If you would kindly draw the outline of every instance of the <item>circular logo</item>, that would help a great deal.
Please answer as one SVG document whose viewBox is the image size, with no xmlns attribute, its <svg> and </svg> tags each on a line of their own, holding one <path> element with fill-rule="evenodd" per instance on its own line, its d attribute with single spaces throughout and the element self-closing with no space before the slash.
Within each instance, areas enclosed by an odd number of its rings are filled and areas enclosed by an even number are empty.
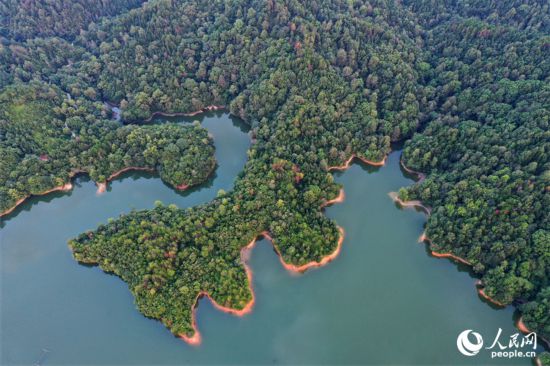
<svg viewBox="0 0 550 366">
<path fill-rule="evenodd" d="M 463 355 L 468 356 L 474 356 L 479 353 L 479 352 L 483 346 L 483 341 L 482 336 L 478 333 L 471 330 L 465 330 L 458 335 L 457 340 L 457 348 Z M 469 338 L 468 339 L 470 332 L 474 337 L 476 342 L 471 342 Z"/>
</svg>

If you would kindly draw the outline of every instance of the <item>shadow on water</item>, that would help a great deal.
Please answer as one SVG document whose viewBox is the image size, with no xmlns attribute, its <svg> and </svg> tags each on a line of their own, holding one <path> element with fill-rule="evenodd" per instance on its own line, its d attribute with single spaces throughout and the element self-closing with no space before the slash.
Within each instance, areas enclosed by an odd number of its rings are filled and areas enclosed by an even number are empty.
<svg viewBox="0 0 550 366">
<path fill-rule="evenodd" d="M 250 130 L 250 125 L 243 120 L 235 116 L 229 114 L 225 111 L 221 110 L 214 111 L 209 111 L 198 114 L 194 116 L 158 116 L 154 118 L 149 122 L 145 124 L 153 124 L 174 123 L 190 123 L 196 121 L 201 123 L 208 119 L 213 119 L 227 116 L 231 121 L 235 127 L 239 128 L 242 133 L 248 133 Z"/>
<path fill-rule="evenodd" d="M 177 123 L 190 123 L 198 120 L 204 127 L 208 129 L 209 133 L 214 135 L 214 144 L 216 148 L 215 152 L 217 161 L 215 169 L 204 182 L 184 190 L 178 190 L 161 180 L 164 185 L 173 190 L 179 197 L 187 197 L 198 191 L 211 189 L 218 178 L 218 170 L 220 166 L 220 161 L 224 156 L 219 151 L 218 147 L 220 140 L 225 136 L 216 136 L 215 129 L 215 123 L 225 123 L 229 122 L 243 134 L 248 134 L 250 130 L 249 125 L 242 120 L 223 111 L 208 111 L 195 116 L 187 117 L 178 116 L 172 117 L 158 117 L 153 119 L 149 124 Z M 71 180 L 73 187 L 70 191 L 56 191 L 43 195 L 33 195 L 20 204 L 10 213 L 0 218 L 0 229 L 4 228 L 7 222 L 23 212 L 28 212 L 35 206 L 42 203 L 49 203 L 58 198 L 71 196 L 74 190 L 80 188 L 83 184 L 91 181 L 87 173 L 77 173 Z M 107 183 L 106 193 L 112 192 L 113 182 L 121 182 L 127 180 L 136 181 L 142 179 L 160 179 L 158 172 L 136 171 L 128 171 L 120 174 L 116 179 Z M 240 172 L 237 172 L 234 178 L 236 178 Z"/>
<path fill-rule="evenodd" d="M 161 181 L 157 174 L 143 171 L 126 172 L 108 184 L 108 192 L 96 195 L 97 187 L 85 173 L 73 178 L 73 190 L 65 192 L 53 192 L 47 195 L 31 197 L 2 219 L 0 237 L 1 305 L 0 320 L 2 324 L 1 359 L 2 364 L 41 362 L 46 360 L 39 351 L 43 348 L 53 350 L 47 357 L 47 362 L 73 364 L 80 363 L 97 364 L 128 363 L 124 357 L 118 359 L 117 353 L 106 352 L 106 359 L 96 353 L 83 355 L 73 335 L 85 333 L 85 337 L 101 350 L 113 345 L 113 339 L 100 333 L 109 328 L 113 318 L 148 328 L 155 327 L 157 322 L 142 323 L 143 315 L 136 310 L 126 284 L 116 276 L 105 276 L 98 267 L 77 265 L 66 245 L 67 240 L 95 227 L 111 218 L 135 209 L 145 209 L 153 207 L 155 199 L 159 199 L 168 204 L 175 203 L 180 207 L 190 207 L 212 201 L 219 189 L 230 190 L 246 162 L 250 140 L 247 124 L 220 112 L 188 119 L 174 118 L 172 122 L 201 120 L 203 125 L 213 137 L 216 156 L 219 165 L 206 182 L 184 191 L 175 190 Z M 128 333 L 117 328 L 117 339 L 125 339 Z M 117 313 L 113 308 L 123 304 L 126 311 Z M 169 332 L 162 326 L 161 339 Z M 178 351 L 183 343 L 176 339 Z"/>
<path fill-rule="evenodd" d="M 44 195 L 33 195 L 28 198 L 23 202 L 16 207 L 13 211 L 8 214 L 4 216 L 0 217 L 0 228 L 4 228 L 8 221 L 16 217 L 21 213 L 30 211 L 33 207 L 38 205 L 42 203 L 49 203 L 58 198 L 64 197 L 68 197 L 72 196 L 74 189 L 77 189 L 81 187 L 83 183 L 89 182 L 90 180 L 89 176 L 85 173 L 78 173 L 70 180 L 73 185 L 73 189 L 66 191 L 54 191 Z"/>
<path fill-rule="evenodd" d="M 37 198 L 40 202 L 51 201 L 9 221 L 2 231 L 1 260 L 1 364 L 31 364 L 41 357 L 43 348 L 51 350 L 44 362 L 59 365 L 93 364 L 98 365 L 129 364 L 371 364 L 530 364 L 528 359 L 494 361 L 486 356 L 466 357 L 457 352 L 456 335 L 465 329 L 478 330 L 489 343 L 499 327 L 508 335 L 515 331 L 512 320 L 513 308 L 492 309 L 479 301 L 469 267 L 431 256 L 416 243 L 427 218 L 409 209 L 397 209 L 386 193 L 414 183 L 399 170 L 399 152 L 392 152 L 385 167 L 372 167 L 356 161 L 347 171 L 334 173 L 336 181 L 344 186 L 346 201 L 325 208 L 326 215 L 347 231 L 340 255 L 328 265 L 298 276 L 289 274 L 281 265 L 270 242 L 262 239 L 251 253 L 249 263 L 254 273 L 253 284 L 256 300 L 253 312 L 242 318 L 219 312 L 205 299 L 201 300 L 197 312 L 197 322 L 204 339 L 201 347 L 191 347 L 173 336 L 160 322 L 147 319 L 137 309 L 127 284 L 114 275 L 105 276 L 99 267 L 77 265 L 66 245 L 66 241 L 124 212 L 152 207 L 154 199 L 187 207 L 210 201 L 219 189 L 230 190 L 246 161 L 246 151 L 250 142 L 247 131 L 222 113 L 214 113 L 202 123 L 213 131 L 217 154 L 222 154 L 216 176 L 204 186 L 180 193 L 170 189 L 151 173 L 130 173 L 109 184 L 111 192 L 97 197 L 95 185 L 85 176 L 76 179 L 74 191 Z"/>
<path fill-rule="evenodd" d="M 198 191 L 205 189 L 210 189 L 213 185 L 218 176 L 216 171 L 219 167 L 217 163 L 214 170 L 203 183 L 189 187 L 184 190 L 176 189 L 171 185 L 167 183 L 160 178 L 159 174 L 155 172 L 141 171 L 127 171 L 118 175 L 114 181 L 121 183 L 128 182 L 128 181 L 135 182 L 139 180 L 146 179 L 159 179 L 165 187 L 169 189 L 174 190 L 174 193 L 181 197 L 185 197 L 189 196 Z M 113 192 L 112 182 L 108 182 L 105 192 Z"/>
</svg>

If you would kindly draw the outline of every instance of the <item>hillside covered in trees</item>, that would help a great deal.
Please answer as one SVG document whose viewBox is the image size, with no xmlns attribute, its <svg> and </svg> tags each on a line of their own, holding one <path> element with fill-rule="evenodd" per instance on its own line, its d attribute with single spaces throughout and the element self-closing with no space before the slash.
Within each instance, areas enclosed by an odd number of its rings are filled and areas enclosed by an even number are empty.
<svg viewBox="0 0 550 366">
<path fill-rule="evenodd" d="M 65 97 L 58 87 L 34 81 L 28 84 L 15 84 L 5 88 L 0 94 L 0 154 L 2 161 L 0 168 L 0 212 L 7 213 L 16 205 L 30 195 L 38 195 L 57 189 L 68 189 L 72 176 L 87 172 L 94 181 L 104 184 L 119 171 L 129 168 L 145 169 L 158 172 L 166 183 L 181 189 L 204 182 L 215 167 L 214 147 L 206 129 L 197 124 L 185 126 L 179 125 L 122 126 L 117 122 L 105 118 L 103 106 L 84 100 L 75 101 Z"/>
<path fill-rule="evenodd" d="M 2 156 L 13 156 L 2 174 L 26 195 L 35 182 L 52 175 L 53 168 L 37 166 L 29 178 L 15 167 L 30 154 L 7 131 L 22 131 L 29 123 L 37 128 L 28 151 L 42 155 L 46 145 L 49 164 L 73 168 L 83 167 L 100 181 L 121 166 L 147 161 L 149 149 L 164 150 L 146 165 L 158 167 L 168 183 L 198 183 L 203 177 L 188 169 L 211 155 L 211 143 L 200 126 L 187 128 L 166 125 L 138 126 L 155 112 L 188 113 L 213 105 L 224 105 L 252 126 L 253 142 L 247 163 L 234 188 L 205 205 L 183 211 L 173 206 L 129 213 L 69 242 L 77 261 L 96 264 L 126 280 L 142 313 L 160 320 L 176 334 L 193 337 L 192 307 L 198 294 L 206 292 L 219 304 L 242 310 L 251 299 L 248 282 L 239 251 L 265 230 L 284 261 L 297 267 L 319 261 L 336 250 L 340 236 L 336 224 L 322 214 L 321 205 L 337 196 L 340 187 L 334 183 L 328 168 L 344 164 L 352 155 L 373 163 L 382 162 L 393 142 L 405 140 L 403 164 L 428 176 L 423 182 L 401 190 L 401 199 L 419 199 L 434 209 L 426 227 L 433 251 L 446 251 L 467 259 L 484 284 L 486 293 L 501 303 L 518 305 L 528 326 L 550 339 L 548 311 L 550 268 L 550 21 L 548 3 L 534 0 L 404 1 L 376 0 L 299 2 L 239 0 L 214 2 L 154 0 L 114 17 L 109 16 L 134 5 L 134 1 L 81 20 L 95 21 L 68 35 L 58 31 L 47 16 L 42 25 L 33 12 L 55 13 L 71 12 L 68 2 L 59 0 L 24 11 L 9 3 L 0 10 L 17 29 L 0 32 L 0 84 L 6 107 L 2 112 Z M 91 166 L 94 159 L 71 140 L 73 131 L 82 131 L 98 156 L 112 158 Z M 139 134 L 150 145 L 133 155 L 124 151 L 129 134 Z M 107 120 L 110 113 L 103 102 L 119 104 L 126 127 Z M 63 150 L 75 151 L 69 164 Z M 17 90 L 30 90 L 31 96 Z"/>
<path fill-rule="evenodd" d="M 7 0 L 0 3 L 0 34 L 20 40 L 30 39 L 36 37 L 42 37 L 57 36 L 72 39 L 80 33 L 81 29 L 86 28 L 91 24 L 100 21 L 102 17 L 116 15 L 142 4 L 144 0 L 119 0 L 115 1 L 91 0 L 53 1 L 27 0 Z"/>
</svg>

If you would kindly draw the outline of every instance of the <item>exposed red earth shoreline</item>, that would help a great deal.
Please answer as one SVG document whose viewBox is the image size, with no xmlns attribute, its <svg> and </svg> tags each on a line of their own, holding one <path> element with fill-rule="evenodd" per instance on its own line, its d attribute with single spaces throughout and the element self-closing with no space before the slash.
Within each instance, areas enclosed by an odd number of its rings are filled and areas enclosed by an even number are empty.
<svg viewBox="0 0 550 366">
<path fill-rule="evenodd" d="M 53 192 L 60 191 L 70 191 L 73 187 L 71 180 L 73 178 L 78 174 L 83 173 L 87 173 L 83 170 L 78 169 L 70 172 L 69 175 L 69 182 L 66 183 L 60 186 L 55 187 L 42 192 L 38 194 L 30 194 L 22 198 L 16 202 L 14 206 L 0 213 L 0 217 L 4 216 L 10 213 L 14 210 L 27 199 L 33 196 L 40 196 L 48 194 Z"/>
<path fill-rule="evenodd" d="M 470 265 L 471 267 L 471 263 L 466 260 L 451 253 L 441 253 L 433 251 L 431 251 L 431 255 L 438 258 L 449 258 L 455 261 L 466 265 Z"/>
<path fill-rule="evenodd" d="M 200 298 L 206 297 L 210 300 L 214 307 L 223 312 L 229 313 L 238 316 L 242 316 L 251 312 L 255 301 L 255 297 L 252 285 L 252 281 L 253 275 L 252 271 L 244 259 L 248 257 L 248 253 L 252 250 L 259 238 L 263 237 L 271 242 L 276 253 L 283 267 L 288 271 L 294 273 L 302 273 L 312 268 L 320 267 L 332 261 L 339 255 L 345 236 L 345 232 L 343 228 L 338 226 L 339 233 L 339 237 L 336 249 L 331 253 L 321 258 L 321 261 L 313 261 L 300 265 L 294 265 L 285 262 L 273 239 L 268 231 L 263 231 L 258 235 L 247 245 L 241 249 L 240 255 L 247 274 L 249 286 L 252 298 L 248 304 L 242 309 L 235 309 L 218 304 L 207 292 L 201 291 L 198 295 L 193 305 L 192 314 L 192 326 L 194 333 L 191 337 L 184 334 L 179 334 L 176 336 L 190 345 L 197 346 L 201 344 L 202 338 L 196 323 L 196 309 Z M 343 202 L 345 199 L 345 194 L 342 188 L 337 197 L 323 203 L 320 207 L 322 209 L 330 205 Z M 343 170 L 348 168 L 353 160 L 356 156 L 352 155 L 342 166 L 330 167 L 327 170 Z M 381 166 L 385 164 L 386 158 L 379 162 L 372 162 L 365 159 L 359 159 L 366 163 L 375 166 Z"/>
<path fill-rule="evenodd" d="M 387 156 L 385 156 L 382 160 L 377 162 L 375 161 L 371 161 L 364 158 L 360 157 L 355 154 L 352 154 L 348 160 L 342 165 L 338 166 L 332 166 L 328 167 L 328 171 L 335 170 L 344 170 L 348 169 L 354 159 L 356 158 L 360 160 L 366 164 L 377 167 L 384 166 L 387 158 Z"/>
<path fill-rule="evenodd" d="M 389 192 L 388 194 L 393 201 L 399 204 L 399 206 L 406 208 L 409 207 L 418 208 L 425 212 L 428 215 L 432 214 L 431 213 L 431 208 L 424 205 L 422 203 L 420 200 L 416 200 L 404 201 L 399 198 L 399 196 L 397 192 Z"/>
<path fill-rule="evenodd" d="M 194 331 L 194 335 L 190 337 L 184 334 L 179 334 L 178 337 L 190 345 L 197 346 L 201 344 L 202 338 L 196 323 L 196 310 L 198 306 L 198 301 L 203 297 L 207 297 L 215 308 L 223 312 L 235 315 L 241 317 L 251 312 L 255 302 L 255 297 L 252 285 L 252 271 L 244 258 L 248 258 L 248 253 L 254 246 L 257 240 L 255 238 L 246 246 L 241 249 L 241 260 L 245 269 L 248 280 L 249 290 L 252 296 L 251 300 L 241 309 L 235 309 L 218 304 L 206 291 L 201 291 L 197 296 L 192 308 L 192 327 Z"/>
<path fill-rule="evenodd" d="M 430 250 L 431 255 L 438 258 L 448 258 L 460 263 L 470 266 L 472 265 L 470 262 L 463 258 L 455 255 L 451 253 L 444 253 L 436 252 L 432 250 Z M 422 233 L 418 240 L 419 243 L 426 243 L 431 244 L 431 239 L 428 238 L 425 233 Z"/>
<path fill-rule="evenodd" d="M 396 192 L 390 192 L 389 196 L 402 207 L 415 207 L 420 208 L 427 213 L 428 217 L 431 213 L 431 208 L 423 205 L 421 201 L 417 200 L 407 201 L 402 201 L 398 196 Z M 502 303 L 486 294 L 483 287 L 483 283 L 480 279 L 474 283 L 478 286 L 477 291 L 480 297 L 498 307 L 506 307 L 507 305 Z M 473 265 L 465 259 L 450 253 L 439 253 L 431 250 L 431 255 L 438 258 L 448 258 L 457 262 L 470 266 Z M 423 173 L 415 171 L 407 167 L 401 159 L 400 163 L 403 169 L 408 173 L 417 177 L 417 183 L 422 183 L 427 176 Z M 516 327 L 523 333 L 531 333 L 532 331 L 527 328 L 520 317 L 516 323 Z M 418 241 L 421 242 L 425 242 L 431 245 L 431 240 L 423 232 Z M 545 343 L 547 347 L 550 347 L 550 341 L 540 337 L 537 333 L 537 337 Z M 540 365 L 540 359 L 535 358 L 537 365 Z"/>
<path fill-rule="evenodd" d="M 208 106 L 203 108 L 192 112 L 175 112 L 171 113 L 159 111 L 155 112 L 152 113 L 151 116 L 144 120 L 144 122 L 149 122 L 154 118 L 157 116 L 170 117 L 174 117 L 181 116 L 188 117 L 197 115 L 208 111 L 225 110 L 226 108 L 227 107 L 220 105 L 210 105 Z"/>
<path fill-rule="evenodd" d="M 105 182 L 96 183 L 97 187 L 97 194 L 101 194 L 105 192 L 107 188 L 108 183 L 116 178 L 121 174 L 130 171 L 144 171 L 154 173 L 156 172 L 156 169 L 147 167 L 127 167 L 115 172 L 108 177 Z M 183 183 L 178 185 L 172 186 L 176 189 L 182 191 L 188 189 L 191 185 Z M 215 169 L 216 165 L 216 161 L 214 161 L 212 165 L 211 169 L 207 176 L 210 176 Z"/>
<path fill-rule="evenodd" d="M 241 258 L 247 274 L 249 288 L 253 298 L 241 309 L 235 309 L 218 304 L 207 292 L 201 291 L 198 295 L 193 306 L 192 325 L 194 332 L 193 336 L 188 336 L 184 334 L 179 334 L 178 337 L 187 343 L 196 346 L 200 345 L 202 338 L 196 324 L 196 316 L 195 312 L 197 308 L 198 302 L 202 297 L 207 297 L 215 308 L 223 312 L 235 315 L 241 317 L 251 312 L 255 302 L 255 297 L 252 285 L 253 272 L 243 258 L 247 258 L 249 253 L 254 247 L 260 238 L 262 237 L 272 242 L 275 252 L 276 252 L 283 267 L 290 272 L 297 273 L 302 273 L 311 268 L 319 267 L 328 263 L 337 257 L 340 252 L 344 237 L 344 230 L 340 227 L 338 227 L 340 234 L 337 247 L 332 253 L 322 258 L 319 262 L 315 261 L 309 262 L 303 265 L 299 266 L 286 263 L 283 259 L 280 252 L 274 244 L 274 241 L 267 231 L 263 231 L 246 246 L 241 249 Z M 336 202 L 337 201 L 332 200 L 328 202 Z"/>
<path fill-rule="evenodd" d="M 426 176 L 424 173 L 413 170 L 409 168 L 405 165 L 401 159 L 400 160 L 400 164 L 403 169 L 404 170 L 409 174 L 415 176 L 416 176 L 417 180 L 416 183 L 421 183 L 425 180 Z"/>
<path fill-rule="evenodd" d="M 479 286 L 477 290 L 478 293 L 482 298 L 496 306 L 500 307 L 504 307 L 508 306 L 494 299 L 485 293 L 483 286 L 483 282 L 481 280 L 477 280 L 479 281 L 476 281 L 476 285 Z"/>
<path fill-rule="evenodd" d="M 113 173 L 104 181 L 106 182 L 98 182 L 96 183 L 98 188 L 97 190 L 97 194 L 101 194 L 105 192 L 107 188 L 107 184 L 110 180 L 111 181 L 117 177 L 121 174 L 130 171 L 140 171 L 155 172 L 155 169 L 146 167 L 137 167 L 133 166 L 131 167 L 127 167 Z"/>
<path fill-rule="evenodd" d="M 482 281 L 478 279 L 475 283 L 475 284 L 478 288 L 477 289 L 478 295 L 487 301 L 494 305 L 498 307 L 502 307 L 503 308 L 507 306 L 507 305 L 502 303 L 497 300 L 494 299 L 485 293 L 484 289 L 484 285 Z"/>
<path fill-rule="evenodd" d="M 71 182 L 68 182 L 63 185 L 55 187 L 37 194 L 30 194 L 20 199 L 10 208 L 0 213 L 0 217 L 7 215 L 12 212 L 21 204 L 29 198 L 33 196 L 40 196 L 48 194 L 53 192 L 60 191 L 67 191 L 72 190 L 73 186 Z"/>
<path fill-rule="evenodd" d="M 431 208 L 424 206 L 420 200 L 402 201 L 396 192 L 390 192 L 389 196 L 402 207 L 416 207 L 422 209 L 429 216 L 431 213 Z M 471 266 L 473 265 L 467 260 L 451 253 L 442 253 L 436 252 L 430 249 L 431 255 L 438 258 L 448 258 L 456 262 Z M 506 305 L 494 299 L 485 293 L 481 280 L 476 281 L 477 291 L 480 296 L 494 305 L 501 307 L 506 307 Z M 418 178 L 417 183 L 421 183 L 426 177 L 426 175 L 420 172 L 415 171 L 407 167 L 401 159 L 400 163 L 402 168 L 408 173 L 417 177 Z M 420 237 L 418 241 L 422 243 L 426 243 L 431 244 L 431 241 L 424 232 Z"/>
<path fill-rule="evenodd" d="M 431 214 L 432 209 L 429 207 L 424 205 L 420 200 L 416 200 L 404 201 L 399 198 L 398 193 L 394 192 L 390 192 L 389 195 L 392 200 L 396 202 L 402 207 L 413 207 L 422 209 L 428 216 Z M 432 256 L 439 258 L 449 258 L 457 262 L 471 266 L 472 264 L 467 260 L 461 257 L 455 255 L 451 253 L 441 253 L 430 250 Z M 425 174 L 413 170 L 407 167 L 401 159 L 400 163 L 401 167 L 408 173 L 417 177 L 418 179 L 416 183 L 420 183 L 426 178 Z M 424 232 L 419 238 L 418 241 L 422 243 L 426 243 L 431 244 L 431 241 Z M 497 302 L 493 300 L 496 304 Z"/>
<path fill-rule="evenodd" d="M 223 110 L 227 108 L 225 106 L 217 105 L 210 105 L 208 106 L 193 112 L 183 113 L 185 112 L 175 112 L 171 113 L 159 111 L 153 113 L 143 122 L 149 122 L 157 116 L 169 117 L 186 116 L 193 116 L 210 111 Z M 155 169 L 151 168 L 139 167 L 128 167 L 120 170 L 112 174 L 107 178 L 105 182 L 97 182 L 97 194 L 101 194 L 106 191 L 108 182 L 111 181 L 119 175 L 125 172 L 134 170 L 135 171 L 142 171 L 155 172 Z M 184 190 L 189 189 L 190 185 L 182 183 L 173 187 L 179 190 Z M 213 168 L 214 170 L 215 165 L 214 163 Z"/>
<path fill-rule="evenodd" d="M 7 215 L 14 211 L 19 205 L 32 196 L 40 196 L 57 191 L 69 191 L 74 187 L 70 181 L 68 183 L 45 191 L 38 194 L 30 194 L 20 199 L 10 208 L 0 213 L 0 217 Z M 170 117 L 173 116 L 192 116 L 209 111 L 222 110 L 227 108 L 224 106 L 211 105 L 202 109 L 188 113 L 176 113 L 154 112 L 145 122 L 151 121 L 154 117 L 158 115 Z M 114 173 L 104 182 L 97 182 L 97 194 L 101 194 L 105 192 L 107 188 L 107 183 L 126 171 L 134 170 L 135 171 L 144 171 L 155 172 L 156 169 L 140 167 L 127 167 Z M 83 170 L 77 170 L 69 173 L 69 179 L 72 179 L 76 174 L 83 173 L 88 173 Z M 181 184 L 173 187 L 179 190 L 185 190 L 191 186 L 187 184 Z M 114 106 L 116 104 L 108 102 L 109 104 Z M 215 167 L 215 163 L 214 162 L 212 172 Z"/>
<path fill-rule="evenodd" d="M 533 331 L 528 328 L 523 321 L 521 316 L 520 316 L 517 321 L 516 324 L 517 329 L 521 332 L 525 334 L 533 333 Z M 550 348 L 550 341 L 542 337 L 538 336 L 538 333 L 537 335 L 538 339 L 542 340 L 546 345 L 546 346 Z"/>
</svg>

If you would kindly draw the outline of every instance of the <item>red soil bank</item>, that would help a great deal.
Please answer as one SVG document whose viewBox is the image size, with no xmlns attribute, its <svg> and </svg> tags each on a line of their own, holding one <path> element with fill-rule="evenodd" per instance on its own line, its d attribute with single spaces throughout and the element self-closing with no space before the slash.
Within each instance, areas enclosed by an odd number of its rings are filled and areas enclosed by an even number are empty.
<svg viewBox="0 0 550 366">
<path fill-rule="evenodd" d="M 339 193 L 337 197 L 331 200 L 326 201 L 325 203 L 321 205 L 321 208 L 337 203 L 341 203 L 344 202 L 345 198 L 345 194 L 344 189 L 340 189 Z"/>
<path fill-rule="evenodd" d="M 417 171 L 415 171 L 409 168 L 404 164 L 402 160 L 400 160 L 400 164 L 403 169 L 408 173 L 412 175 L 417 177 L 417 183 L 421 183 L 425 180 L 426 176 L 425 174 Z"/>
<path fill-rule="evenodd" d="M 517 321 L 516 325 L 518 329 L 519 330 L 523 333 L 531 333 L 531 332 L 523 322 L 522 317 L 520 317 Z"/>
<path fill-rule="evenodd" d="M 253 248 L 256 243 L 258 238 L 263 237 L 271 241 L 282 265 L 287 270 L 294 273 L 303 273 L 309 269 L 319 267 L 324 265 L 335 259 L 339 255 L 345 236 L 344 228 L 338 227 L 339 233 L 339 237 L 336 249 L 331 253 L 320 259 L 320 261 L 314 261 L 299 265 L 290 264 L 285 262 L 273 239 L 267 231 L 263 231 L 246 246 L 241 249 L 241 258 L 247 274 L 252 300 L 242 309 L 234 309 L 217 304 L 207 293 L 203 291 L 199 293 L 193 307 L 192 324 L 194 331 L 194 336 L 189 336 L 182 334 L 177 336 L 192 346 L 201 344 L 201 336 L 196 325 L 195 311 L 199 299 L 204 296 L 208 297 L 214 306 L 221 311 L 239 316 L 243 316 L 252 310 L 254 303 L 254 293 L 251 286 L 252 282 L 252 271 L 243 259 L 248 257 L 249 251 Z M 343 202 L 345 198 L 345 194 L 342 188 L 336 198 L 326 201 L 321 205 L 321 209 L 331 204 Z M 328 170 L 343 170 L 348 168 L 355 157 L 353 154 L 343 166 L 329 167 Z M 359 159 L 366 163 L 375 166 L 381 166 L 385 164 L 386 157 L 380 162 L 372 162 L 365 159 Z"/>
<path fill-rule="evenodd" d="M 440 258 L 449 258 L 453 260 L 467 265 L 471 265 L 472 264 L 468 261 L 451 253 L 440 253 L 433 251 L 431 251 L 432 256 Z"/>
<path fill-rule="evenodd" d="M 209 294 L 203 291 L 199 293 L 193 306 L 192 325 L 194 332 L 192 337 L 182 334 L 177 336 L 187 343 L 195 346 L 200 345 L 202 339 L 196 324 L 196 320 L 195 311 L 197 307 L 199 298 L 207 297 L 218 310 L 238 316 L 243 316 L 251 312 L 254 305 L 255 297 L 252 286 L 252 272 L 244 259 L 249 257 L 249 253 L 257 242 L 258 238 L 263 237 L 271 241 L 283 267 L 289 271 L 295 273 L 302 273 L 311 268 L 319 267 L 328 263 L 337 257 L 340 252 L 344 237 L 344 230 L 340 227 L 338 227 L 340 234 L 337 246 L 334 252 L 324 257 L 318 262 L 314 261 L 298 266 L 286 263 L 283 259 L 272 238 L 266 230 L 251 241 L 248 245 L 241 249 L 241 258 L 247 274 L 250 291 L 252 295 L 251 301 L 242 309 L 235 309 L 218 304 L 215 300 L 211 298 Z M 322 208 L 335 203 L 343 202 L 345 198 L 344 190 L 341 189 L 338 196 L 331 200 L 326 201 L 321 207 Z"/>
<path fill-rule="evenodd" d="M 533 333 L 533 331 L 528 328 L 525 324 L 522 319 L 522 317 L 519 317 L 517 321 L 516 326 L 521 332 L 526 334 Z M 549 341 L 546 339 L 541 337 L 537 334 L 538 339 L 542 340 L 542 342 L 546 344 L 546 347 L 550 348 L 550 341 Z"/>
<path fill-rule="evenodd" d="M 431 209 L 425 206 L 419 201 L 410 201 L 404 202 L 399 198 L 395 192 L 390 193 L 390 197 L 401 205 L 405 207 L 410 206 L 414 206 L 419 207 L 426 211 L 429 215 L 431 213 Z M 439 253 L 431 250 L 431 254 L 435 257 L 442 258 L 449 258 L 460 263 L 466 264 L 471 266 L 471 263 L 465 259 L 457 256 L 451 253 Z M 505 307 L 506 305 L 492 298 L 484 292 L 483 286 L 477 289 L 479 295 L 496 306 Z M 425 178 L 424 174 L 410 169 L 405 166 L 401 160 L 401 165 L 405 171 L 418 177 L 419 178 L 418 182 L 421 183 Z M 423 233 L 419 239 L 419 242 L 426 242 L 431 244 L 430 239 Z M 476 284 L 479 286 L 482 286 L 482 282 L 478 280 Z"/>
<path fill-rule="evenodd" d="M 198 295 L 193 306 L 192 315 L 192 326 L 194 330 L 194 335 L 190 337 L 184 334 L 177 335 L 183 340 L 190 345 L 200 345 L 202 339 L 196 324 L 196 317 L 195 312 L 200 298 L 207 297 L 211 302 L 215 308 L 223 312 L 239 316 L 243 316 L 251 312 L 255 302 L 255 297 L 252 285 L 252 272 L 244 258 L 248 258 L 248 253 L 254 246 L 256 242 L 256 237 L 246 246 L 241 249 L 241 259 L 247 275 L 250 293 L 252 294 L 252 299 L 241 309 L 235 309 L 218 304 L 207 292 L 201 291 Z"/>
<path fill-rule="evenodd" d="M 486 300 L 496 306 L 502 307 L 506 307 L 506 305 L 492 298 L 488 295 L 486 294 L 484 290 L 484 286 L 482 281 L 478 279 L 475 283 L 475 284 L 478 288 L 477 290 L 479 295 Z"/>
<path fill-rule="evenodd" d="M 107 186 L 107 182 L 111 181 L 117 177 L 121 174 L 128 171 L 145 171 L 154 173 L 156 170 L 152 168 L 144 167 L 126 167 L 112 174 L 107 178 L 105 182 L 96 183 L 98 187 L 97 194 L 105 193 Z M 190 187 L 190 185 L 182 183 L 182 184 L 174 186 L 177 190 L 184 190 Z M 216 162 L 214 160 L 211 170 L 208 175 L 212 174 L 216 166 Z"/>
<path fill-rule="evenodd" d="M 12 207 L 0 213 L 0 217 L 4 216 L 12 212 L 16 207 L 22 203 L 27 199 L 34 195 L 37 196 L 45 195 L 52 192 L 59 191 L 68 191 L 72 189 L 73 187 L 72 183 L 69 182 L 61 186 L 55 187 L 51 189 L 41 192 L 37 194 L 31 194 L 18 200 Z"/>
<path fill-rule="evenodd" d="M 247 263 L 243 261 L 244 268 L 247 274 L 250 291 L 252 295 L 250 302 L 241 309 L 235 309 L 218 304 L 208 293 L 201 291 L 198 296 L 193 307 L 193 315 L 192 326 L 194 330 L 194 335 L 190 337 L 183 334 L 177 336 L 191 345 L 200 345 L 202 339 L 199 331 L 196 325 L 196 319 L 195 312 L 199 298 L 206 297 L 211 301 L 215 308 L 221 311 L 238 316 L 243 316 L 251 312 L 255 302 L 255 297 L 252 286 L 252 272 Z M 302 273 L 308 269 L 321 266 L 331 261 L 338 256 L 344 239 L 344 233 L 343 229 L 339 227 L 340 235 L 336 250 L 332 253 L 324 257 L 318 262 L 313 261 L 300 266 L 297 266 L 284 262 L 279 251 L 274 244 L 274 247 L 284 268 L 291 272 Z M 247 257 L 249 252 L 255 245 L 258 238 L 262 236 L 274 243 L 270 235 L 264 231 L 249 243 L 248 245 L 241 249 L 241 259 Z"/>
<path fill-rule="evenodd" d="M 399 198 L 398 193 L 394 192 L 391 192 L 388 194 L 393 201 L 397 202 L 400 206 L 405 208 L 408 207 L 413 207 L 422 209 L 427 215 L 431 214 L 431 208 L 423 205 L 421 201 L 417 200 L 404 201 Z"/>
<path fill-rule="evenodd" d="M 133 167 L 127 167 L 115 172 L 108 177 L 105 181 L 106 182 L 100 182 L 96 183 L 98 187 L 97 191 L 97 195 L 105 192 L 107 187 L 107 183 L 112 180 L 119 176 L 119 175 L 128 171 L 143 171 L 154 172 L 155 170 L 151 168 L 143 167 L 135 167 L 131 166 Z"/>
<path fill-rule="evenodd" d="M 485 293 L 483 288 L 478 288 L 478 294 L 486 300 L 497 306 L 502 307 L 506 307 L 506 305 L 492 298 L 488 295 Z"/>
<path fill-rule="evenodd" d="M 465 259 L 455 255 L 451 253 L 441 253 L 433 251 L 430 251 L 432 256 L 439 258 L 449 258 L 457 262 L 467 265 L 471 266 L 471 263 Z M 422 233 L 418 240 L 419 243 L 423 243 L 425 242 L 429 244 L 431 244 L 431 240 L 427 237 L 425 233 Z"/>
</svg>

